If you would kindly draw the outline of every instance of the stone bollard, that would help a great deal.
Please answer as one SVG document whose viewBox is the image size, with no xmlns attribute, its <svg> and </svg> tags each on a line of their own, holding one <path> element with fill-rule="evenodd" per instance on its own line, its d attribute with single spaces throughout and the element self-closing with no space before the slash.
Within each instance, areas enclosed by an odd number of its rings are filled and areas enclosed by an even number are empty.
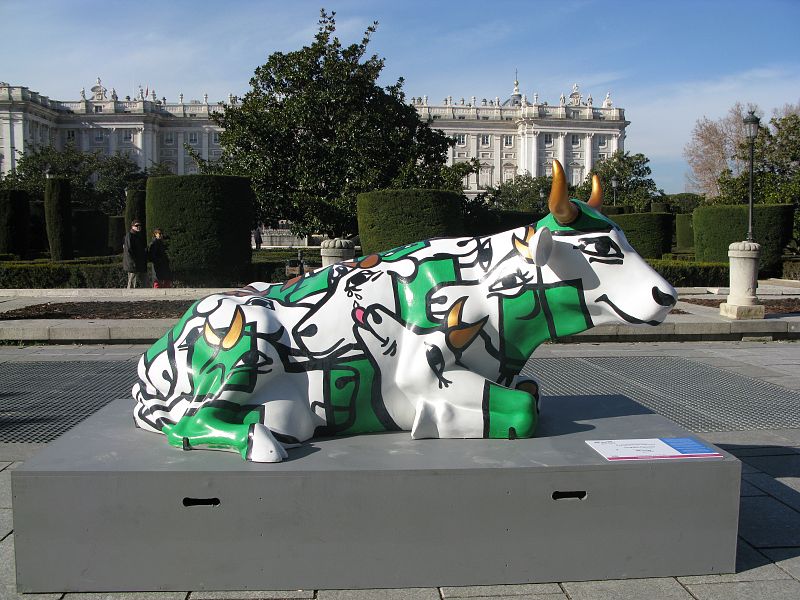
<svg viewBox="0 0 800 600">
<path fill-rule="evenodd" d="M 355 246 L 353 242 L 345 239 L 336 238 L 323 240 L 321 244 L 321 250 L 322 266 L 324 267 L 346 260 L 352 260 L 355 256 Z"/>
<path fill-rule="evenodd" d="M 720 304 L 720 315 L 733 319 L 763 319 L 765 313 L 764 306 L 760 304 L 756 295 L 758 268 L 760 253 L 760 245 L 754 242 L 743 241 L 733 243 L 729 246 L 730 274 L 730 289 L 726 302 Z"/>
</svg>

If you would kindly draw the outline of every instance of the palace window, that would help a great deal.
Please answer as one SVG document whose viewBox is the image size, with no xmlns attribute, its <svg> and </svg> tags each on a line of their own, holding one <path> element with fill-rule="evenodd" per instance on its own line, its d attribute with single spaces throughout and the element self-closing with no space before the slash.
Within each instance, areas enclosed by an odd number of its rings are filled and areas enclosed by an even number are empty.
<svg viewBox="0 0 800 600">
<path fill-rule="evenodd" d="M 212 142 L 215 144 L 219 144 L 220 140 L 220 136 L 219 132 L 213 132 L 212 137 Z"/>
<path fill-rule="evenodd" d="M 76 138 L 76 134 L 75 130 L 67 130 L 66 134 L 66 138 L 67 142 L 74 142 Z"/>
<path fill-rule="evenodd" d="M 164 141 L 165 145 L 172 145 L 175 143 L 174 132 L 165 132 L 164 135 Z"/>
<path fill-rule="evenodd" d="M 571 138 L 571 145 L 574 147 L 579 147 L 580 145 L 580 136 L 572 133 Z"/>
<path fill-rule="evenodd" d="M 189 132 L 188 141 L 189 144 L 197 144 L 198 142 L 198 133 L 196 132 Z"/>
<path fill-rule="evenodd" d="M 463 146 L 466 145 L 466 135 L 462 133 L 460 134 L 456 134 L 456 141 L 457 145 Z"/>
<path fill-rule="evenodd" d="M 605 135 L 599 135 L 597 136 L 598 142 L 598 147 L 604 148 L 607 144 L 607 139 Z"/>
<path fill-rule="evenodd" d="M 103 111 L 103 106 L 94 106 L 94 112 L 97 113 L 102 113 Z"/>
<path fill-rule="evenodd" d="M 506 147 L 512 147 L 513 145 L 513 135 L 503 135 L 503 145 Z"/>
<path fill-rule="evenodd" d="M 126 142 L 132 142 L 132 131 L 128 129 L 127 129 L 123 131 L 123 141 Z"/>
<path fill-rule="evenodd" d="M 553 144 L 553 138 L 552 134 L 548 133 L 544 133 L 544 142 L 545 146 L 552 146 Z"/>
<path fill-rule="evenodd" d="M 481 145 L 486 146 L 490 145 L 490 136 L 487 134 L 482 134 L 480 137 L 480 141 Z"/>
<path fill-rule="evenodd" d="M 104 140 L 104 131 L 101 129 L 97 129 L 99 130 L 95 130 L 94 137 L 94 141 L 97 142 L 103 142 Z"/>
</svg>

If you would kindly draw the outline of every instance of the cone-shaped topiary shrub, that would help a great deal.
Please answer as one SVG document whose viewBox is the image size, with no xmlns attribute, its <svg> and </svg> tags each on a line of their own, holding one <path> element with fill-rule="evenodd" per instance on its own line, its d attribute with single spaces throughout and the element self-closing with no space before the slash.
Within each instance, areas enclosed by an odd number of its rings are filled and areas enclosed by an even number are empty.
<svg viewBox="0 0 800 600">
<path fill-rule="evenodd" d="M 243 177 L 208 175 L 150 177 L 147 182 L 147 213 L 148 241 L 153 230 L 159 227 L 164 233 L 170 265 L 176 280 L 191 285 L 233 285 L 245 281 L 250 273 L 251 252 L 250 237 L 254 213 L 254 199 L 249 180 Z"/>
<path fill-rule="evenodd" d="M 44 203 L 46 228 L 50 251 L 51 260 L 68 260 L 73 257 L 71 213 L 70 181 L 66 178 L 55 177 L 47 179 L 45 189 L 45 199 Z"/>
</svg>

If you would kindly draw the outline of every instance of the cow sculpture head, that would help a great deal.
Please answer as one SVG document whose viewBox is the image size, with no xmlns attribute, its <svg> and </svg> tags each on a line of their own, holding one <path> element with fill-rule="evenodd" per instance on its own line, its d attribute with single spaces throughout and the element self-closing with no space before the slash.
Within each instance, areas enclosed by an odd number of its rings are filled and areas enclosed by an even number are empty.
<svg viewBox="0 0 800 600">
<path fill-rule="evenodd" d="M 677 293 L 632 247 L 619 227 L 600 212 L 602 193 L 598 176 L 593 176 L 592 196 L 586 203 L 568 198 L 566 180 L 563 169 L 558 161 L 553 161 L 553 180 L 549 202 L 549 214 L 526 232 L 526 239 L 514 239 L 515 247 L 528 261 L 541 269 L 541 281 L 546 285 L 573 281 L 581 290 L 590 326 L 617 323 L 657 325 L 662 322 L 677 300 Z"/>
</svg>

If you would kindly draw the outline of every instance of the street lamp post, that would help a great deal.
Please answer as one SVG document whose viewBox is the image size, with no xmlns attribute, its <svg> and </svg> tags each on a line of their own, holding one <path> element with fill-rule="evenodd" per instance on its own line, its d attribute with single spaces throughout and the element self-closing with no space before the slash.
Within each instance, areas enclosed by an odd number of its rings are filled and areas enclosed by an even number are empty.
<svg viewBox="0 0 800 600">
<path fill-rule="evenodd" d="M 748 218 L 748 226 L 747 241 L 754 242 L 753 229 L 753 180 L 754 158 L 754 143 L 758 133 L 760 120 L 755 114 L 755 110 L 750 110 L 747 115 L 743 120 L 745 127 L 745 132 L 749 142 L 749 169 Z"/>
<path fill-rule="evenodd" d="M 613 191 L 613 205 L 616 205 L 616 192 L 618 184 L 618 180 L 617 180 L 616 176 L 612 176 L 611 181 L 611 183 Z"/>
<path fill-rule="evenodd" d="M 757 296 L 758 278 L 758 270 L 761 246 L 754 241 L 753 230 L 753 167 L 754 143 L 759 127 L 759 119 L 751 109 L 743 120 L 746 135 L 750 145 L 749 168 L 748 228 L 747 239 L 741 242 L 733 242 L 728 248 L 730 283 L 729 293 L 725 302 L 720 304 L 720 314 L 731 319 L 763 319 L 765 314 L 764 305 L 760 303 Z"/>
</svg>

